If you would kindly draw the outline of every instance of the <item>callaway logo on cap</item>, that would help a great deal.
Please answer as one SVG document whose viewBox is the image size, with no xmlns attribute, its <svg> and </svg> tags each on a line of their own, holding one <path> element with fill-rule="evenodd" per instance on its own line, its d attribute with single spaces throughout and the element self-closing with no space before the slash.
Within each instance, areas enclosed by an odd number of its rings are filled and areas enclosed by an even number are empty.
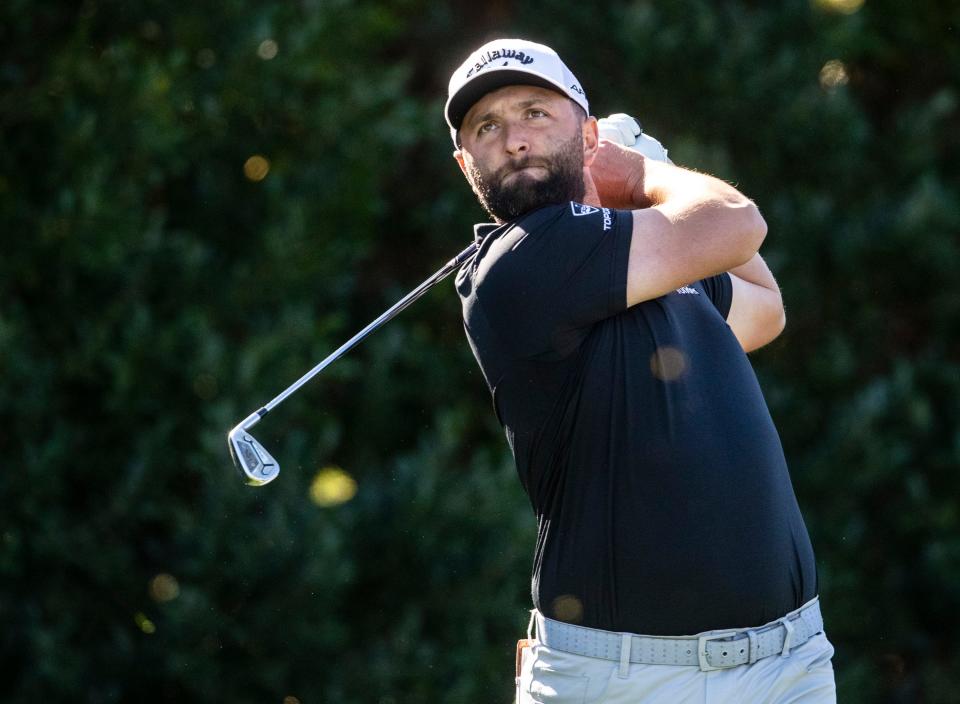
<svg viewBox="0 0 960 704">
<path fill-rule="evenodd" d="M 457 132 L 467 112 L 482 96 L 501 87 L 518 84 L 539 86 L 561 92 L 577 103 L 589 114 L 588 102 L 580 83 L 555 52 L 547 46 L 520 39 L 499 39 L 490 42 L 476 50 L 451 76 L 445 114 L 454 143 L 458 145 Z"/>
</svg>

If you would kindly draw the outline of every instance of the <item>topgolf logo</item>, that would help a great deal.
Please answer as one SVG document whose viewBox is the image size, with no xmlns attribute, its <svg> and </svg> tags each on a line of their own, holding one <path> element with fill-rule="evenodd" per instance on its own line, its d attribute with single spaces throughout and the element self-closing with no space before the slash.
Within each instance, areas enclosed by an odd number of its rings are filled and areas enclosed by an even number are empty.
<svg viewBox="0 0 960 704">
<path fill-rule="evenodd" d="M 603 231 L 609 231 L 612 227 L 612 216 L 610 208 L 600 208 L 571 201 L 570 204 L 572 215 L 575 217 L 580 217 L 600 212 L 602 213 Z"/>
<path fill-rule="evenodd" d="M 586 216 L 599 211 L 599 208 L 571 201 L 570 203 L 572 215 L 576 217 Z"/>
</svg>

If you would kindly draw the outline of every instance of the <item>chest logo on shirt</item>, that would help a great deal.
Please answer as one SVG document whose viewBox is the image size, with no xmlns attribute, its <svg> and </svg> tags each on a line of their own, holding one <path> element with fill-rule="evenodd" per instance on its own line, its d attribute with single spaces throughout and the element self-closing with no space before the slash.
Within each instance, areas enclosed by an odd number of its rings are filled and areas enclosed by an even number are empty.
<svg viewBox="0 0 960 704">
<path fill-rule="evenodd" d="M 612 216 L 609 208 L 599 208 L 592 206 L 574 202 L 570 202 L 571 210 L 573 216 L 578 217 L 589 215 L 602 211 L 603 221 L 603 230 L 606 231 L 610 230 L 612 226 Z"/>
<path fill-rule="evenodd" d="M 676 293 L 683 295 L 699 295 L 699 292 L 695 289 L 688 286 L 684 286 L 677 289 Z"/>
</svg>

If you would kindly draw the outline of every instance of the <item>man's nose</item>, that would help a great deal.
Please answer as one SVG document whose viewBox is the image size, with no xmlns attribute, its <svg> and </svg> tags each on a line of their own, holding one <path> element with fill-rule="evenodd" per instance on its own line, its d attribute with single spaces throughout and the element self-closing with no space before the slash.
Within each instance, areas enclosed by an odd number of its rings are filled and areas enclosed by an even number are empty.
<svg viewBox="0 0 960 704">
<path fill-rule="evenodd" d="M 529 150 L 529 141 L 527 136 L 527 132 L 522 125 L 511 124 L 505 127 L 506 131 L 506 151 L 512 155 L 521 155 Z"/>
</svg>

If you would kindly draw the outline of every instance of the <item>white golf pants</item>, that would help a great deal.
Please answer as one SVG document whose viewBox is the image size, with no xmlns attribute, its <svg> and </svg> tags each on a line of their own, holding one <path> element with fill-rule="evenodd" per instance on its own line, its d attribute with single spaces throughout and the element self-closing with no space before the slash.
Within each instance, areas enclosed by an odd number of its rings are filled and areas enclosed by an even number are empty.
<svg viewBox="0 0 960 704">
<path fill-rule="evenodd" d="M 791 650 L 788 656 L 772 655 L 750 665 L 746 664 L 727 669 L 704 672 L 693 666 L 630 664 L 626 677 L 621 677 L 619 662 L 572 654 L 547 647 L 536 641 L 523 651 L 520 674 L 517 683 L 517 704 L 836 704 L 834 675 L 831 660 L 834 650 L 824 633 L 818 633 L 802 645 Z"/>
</svg>

